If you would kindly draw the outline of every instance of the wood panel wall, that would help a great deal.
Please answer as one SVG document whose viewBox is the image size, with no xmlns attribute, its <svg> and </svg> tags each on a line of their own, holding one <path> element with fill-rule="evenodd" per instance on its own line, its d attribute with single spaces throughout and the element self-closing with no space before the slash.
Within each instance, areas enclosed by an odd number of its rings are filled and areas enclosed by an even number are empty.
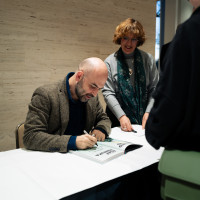
<svg viewBox="0 0 200 200">
<path fill-rule="evenodd" d="M 154 55 L 155 43 L 155 24 L 156 0 L 63 0 L 0 0 L 0 151 L 10 150 L 15 148 L 15 139 L 14 132 L 17 124 L 24 121 L 25 119 L 32 93 L 39 86 L 48 83 L 63 79 L 66 74 L 71 71 L 75 71 L 82 59 L 94 56 L 99 57 L 104 60 L 108 55 L 120 47 L 112 43 L 112 39 L 115 27 L 126 18 L 131 17 L 140 21 L 144 26 L 147 38 L 146 43 L 140 48 Z M 104 108 L 106 103 L 102 100 Z"/>
</svg>

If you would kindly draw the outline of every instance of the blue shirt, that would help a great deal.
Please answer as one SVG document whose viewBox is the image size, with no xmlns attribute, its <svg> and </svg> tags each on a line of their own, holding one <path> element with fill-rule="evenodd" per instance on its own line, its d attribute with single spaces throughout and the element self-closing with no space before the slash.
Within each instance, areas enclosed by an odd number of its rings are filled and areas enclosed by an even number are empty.
<svg viewBox="0 0 200 200">
<path fill-rule="evenodd" d="M 76 138 L 78 135 L 82 135 L 83 133 L 85 122 L 85 103 L 78 100 L 76 101 L 73 99 L 72 98 L 69 86 L 69 78 L 74 75 L 74 72 L 72 72 L 68 74 L 66 78 L 66 86 L 69 99 L 69 120 L 68 125 L 65 131 L 65 135 L 72 135 L 68 143 L 67 149 L 69 150 L 73 150 L 77 149 L 76 144 Z"/>
</svg>

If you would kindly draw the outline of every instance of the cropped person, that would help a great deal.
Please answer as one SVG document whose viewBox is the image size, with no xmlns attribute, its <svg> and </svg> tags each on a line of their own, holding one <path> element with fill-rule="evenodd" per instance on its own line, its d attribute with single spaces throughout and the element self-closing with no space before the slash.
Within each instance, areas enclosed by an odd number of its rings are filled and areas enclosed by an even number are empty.
<svg viewBox="0 0 200 200">
<path fill-rule="evenodd" d="M 108 70 L 109 74 L 108 79 L 102 91 L 107 105 L 106 111 L 112 123 L 112 127 L 121 126 L 122 131 L 133 131 L 131 124 L 140 124 L 144 128 L 150 111 L 152 107 L 154 101 L 152 98 L 152 94 L 155 89 L 156 85 L 158 81 L 159 75 L 154 58 L 149 54 L 137 48 L 143 45 L 145 41 L 145 35 L 144 30 L 142 24 L 138 21 L 132 18 L 128 18 L 117 26 L 114 34 L 113 42 L 121 47 L 114 53 L 108 56 L 105 60 Z"/>
<path fill-rule="evenodd" d="M 104 62 L 98 58 L 93 57 L 83 60 L 80 64 L 78 70 L 74 73 L 72 72 L 67 75 L 64 80 L 54 84 L 44 86 L 37 88 L 33 94 L 25 123 L 25 131 L 23 140 L 25 147 L 32 150 L 66 152 L 71 149 L 84 149 L 92 147 L 98 141 L 104 141 L 105 137 L 111 132 L 111 124 L 98 99 L 98 93 L 99 89 L 103 88 L 108 76 L 107 68 Z M 84 130 L 86 130 L 89 134 L 84 134 Z"/>
<path fill-rule="evenodd" d="M 194 9 L 193 13 L 189 19 L 180 25 L 169 47 L 169 49 L 166 53 L 166 58 L 163 63 L 163 70 L 154 95 L 155 101 L 154 105 L 150 113 L 146 126 L 146 136 L 147 140 L 153 147 L 157 149 L 162 146 L 170 149 L 193 150 L 200 151 L 200 144 L 199 146 L 200 136 L 199 124 L 200 120 L 200 97 L 199 93 L 200 89 L 200 58 L 199 54 L 200 50 L 200 0 L 190 0 L 190 3 L 193 5 Z"/>
<path fill-rule="evenodd" d="M 163 45 L 162 44 L 160 55 L 160 63 L 159 61 L 160 66 L 160 71 L 164 71 L 163 70 L 161 67 L 163 67 L 163 62 L 165 61 L 163 61 L 167 51 L 170 45 L 170 42 L 167 43 Z M 166 57 L 165 59 L 167 59 Z"/>
</svg>

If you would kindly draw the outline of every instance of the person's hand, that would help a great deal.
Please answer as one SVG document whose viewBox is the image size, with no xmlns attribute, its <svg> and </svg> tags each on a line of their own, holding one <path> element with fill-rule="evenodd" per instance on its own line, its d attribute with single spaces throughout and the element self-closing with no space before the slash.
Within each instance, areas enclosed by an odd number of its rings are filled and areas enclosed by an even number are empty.
<svg viewBox="0 0 200 200">
<path fill-rule="evenodd" d="M 97 139 L 95 137 L 88 134 L 82 134 L 84 135 L 77 136 L 76 141 L 76 145 L 77 149 L 84 149 L 91 148 L 97 143 Z"/>
<path fill-rule="evenodd" d="M 105 134 L 103 133 L 99 130 L 94 129 L 91 134 L 92 136 L 96 137 L 97 141 L 104 141 L 105 139 Z"/>
<path fill-rule="evenodd" d="M 149 113 L 145 113 L 143 116 L 142 123 L 142 129 L 145 129 L 145 127 L 147 120 L 149 116 Z"/>
<path fill-rule="evenodd" d="M 133 131 L 133 129 L 130 121 L 128 117 L 124 115 L 119 119 L 121 128 L 123 131 L 129 132 Z"/>
</svg>

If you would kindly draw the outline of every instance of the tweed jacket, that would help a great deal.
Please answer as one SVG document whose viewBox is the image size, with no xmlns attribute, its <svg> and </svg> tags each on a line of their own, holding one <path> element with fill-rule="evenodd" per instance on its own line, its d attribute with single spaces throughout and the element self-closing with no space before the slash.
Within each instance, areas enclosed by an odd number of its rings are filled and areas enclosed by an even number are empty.
<svg viewBox="0 0 200 200">
<path fill-rule="evenodd" d="M 71 135 L 64 135 L 66 129 L 69 121 L 69 102 L 68 95 L 66 87 L 66 77 L 64 80 L 55 84 L 48 85 L 37 88 L 33 94 L 27 115 L 25 123 L 25 131 L 23 139 L 24 144 L 27 149 L 37 150 L 44 151 L 63 152 L 67 152 L 67 146 Z M 104 129 L 109 135 L 111 128 L 111 124 L 109 119 L 104 111 L 100 102 L 98 96 L 90 99 L 86 104 L 86 120 L 84 129 L 88 132 L 90 132 L 92 128 L 98 127 Z"/>
</svg>

